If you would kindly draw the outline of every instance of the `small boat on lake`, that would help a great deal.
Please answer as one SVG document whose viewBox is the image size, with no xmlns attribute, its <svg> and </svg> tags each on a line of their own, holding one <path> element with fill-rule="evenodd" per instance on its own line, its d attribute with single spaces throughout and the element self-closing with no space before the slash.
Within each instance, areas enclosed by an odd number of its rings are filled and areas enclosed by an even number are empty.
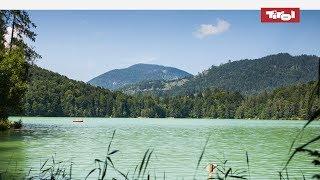
<svg viewBox="0 0 320 180">
<path fill-rule="evenodd" d="M 73 122 L 77 122 L 77 123 L 81 122 L 85 122 L 81 119 L 77 119 L 73 120 Z"/>
</svg>

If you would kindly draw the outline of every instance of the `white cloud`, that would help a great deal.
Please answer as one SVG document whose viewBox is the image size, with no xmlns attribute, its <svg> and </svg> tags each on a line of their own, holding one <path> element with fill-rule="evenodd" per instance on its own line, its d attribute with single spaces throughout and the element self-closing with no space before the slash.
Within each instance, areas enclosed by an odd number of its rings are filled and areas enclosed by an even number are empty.
<svg viewBox="0 0 320 180">
<path fill-rule="evenodd" d="M 194 34 L 197 38 L 204 38 L 208 36 L 220 34 L 226 31 L 230 28 L 231 24 L 228 22 L 224 20 L 218 19 L 218 21 L 216 25 L 210 24 L 204 24 L 200 25 L 200 26 Z"/>
</svg>

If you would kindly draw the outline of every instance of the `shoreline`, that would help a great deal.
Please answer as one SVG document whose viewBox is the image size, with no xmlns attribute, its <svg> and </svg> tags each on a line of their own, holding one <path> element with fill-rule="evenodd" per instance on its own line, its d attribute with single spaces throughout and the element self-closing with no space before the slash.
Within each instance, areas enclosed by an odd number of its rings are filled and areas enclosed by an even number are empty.
<svg viewBox="0 0 320 180">
<path fill-rule="evenodd" d="M 275 119 L 268 119 L 250 118 L 242 118 L 244 119 L 236 118 L 232 119 L 226 118 L 212 118 L 208 117 L 204 118 L 183 117 L 184 118 L 167 117 L 163 118 L 147 117 L 93 117 L 71 116 L 9 116 L 8 120 L 9 119 L 10 121 L 10 118 L 75 118 L 73 119 L 81 118 L 89 118 L 95 119 L 93 118 L 110 119 L 187 119 L 210 120 L 244 120 L 257 121 L 255 120 L 264 121 L 268 121 L 272 120 L 276 121 L 278 120 L 291 121 L 309 121 L 306 119 L 298 119 L 300 118 L 294 119 L 287 119 L 283 118 Z"/>
</svg>

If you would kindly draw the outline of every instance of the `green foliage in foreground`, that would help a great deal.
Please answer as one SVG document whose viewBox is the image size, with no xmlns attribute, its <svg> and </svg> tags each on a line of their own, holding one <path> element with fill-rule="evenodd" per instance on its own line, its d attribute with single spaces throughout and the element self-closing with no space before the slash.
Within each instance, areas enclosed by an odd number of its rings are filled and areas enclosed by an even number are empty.
<svg viewBox="0 0 320 180">
<path fill-rule="evenodd" d="M 147 149 L 143 155 L 141 161 L 139 161 L 135 168 L 125 172 L 119 168 L 113 158 L 121 151 L 112 148 L 113 140 L 115 137 L 115 129 L 114 131 L 108 145 L 106 154 L 104 159 L 95 159 L 94 161 L 95 167 L 89 171 L 84 179 L 96 179 L 100 180 L 109 179 L 139 180 L 162 179 L 171 179 L 170 175 L 166 175 L 166 172 L 159 172 L 150 165 L 152 160 L 157 158 L 153 149 Z M 73 168 L 74 164 L 72 160 L 62 161 L 57 161 L 53 155 L 52 158 L 47 159 L 41 164 L 39 169 L 31 167 L 27 173 L 17 169 L 12 170 L 8 169 L 4 170 L 0 169 L 0 179 L 26 179 L 55 180 L 55 179 L 68 180 L 74 179 Z M 226 159 L 220 159 L 216 167 L 215 173 L 209 174 L 208 179 L 219 179 L 223 180 L 232 179 L 250 179 L 250 169 L 248 153 L 246 153 L 246 158 L 247 168 L 236 168 L 229 166 Z M 203 162 L 203 156 L 205 153 L 210 136 L 205 143 L 197 162 L 197 164 L 194 172 L 190 172 L 194 180 L 204 178 L 203 174 L 199 175 L 200 169 L 200 163 L 202 167 L 208 163 Z M 202 171 L 206 171 L 203 168 Z"/>
<path fill-rule="evenodd" d="M 173 179 L 165 172 L 160 172 L 152 167 L 152 161 L 157 158 L 153 149 L 147 149 L 138 163 L 135 168 L 125 172 L 118 167 L 116 161 L 114 161 L 114 157 L 120 152 L 118 149 L 113 149 L 112 146 L 113 140 L 115 136 L 115 131 L 114 131 L 108 145 L 107 151 L 104 159 L 94 159 L 94 168 L 88 171 L 86 177 L 83 179 L 96 179 L 100 180 L 109 179 L 142 180 L 159 179 Z M 13 170 L 5 169 L 7 170 L 0 170 L 0 179 L 33 179 L 50 180 L 54 179 L 69 180 L 74 179 L 74 175 L 73 171 L 74 167 L 72 160 L 62 161 L 56 161 L 54 156 L 48 159 L 41 164 L 39 169 L 30 167 L 30 169 L 27 173 L 22 170 L 18 171 L 17 169 Z M 203 159 L 204 155 L 210 149 L 207 149 L 207 144 L 210 139 L 210 135 L 204 145 L 197 161 L 194 172 L 190 172 L 194 180 L 199 179 L 220 179 L 218 180 L 239 179 L 250 180 L 251 178 L 249 155 L 248 152 L 245 153 L 246 167 L 233 167 L 225 157 L 218 159 L 215 170 L 205 178 L 200 171 L 206 171 L 200 167 L 208 165 L 208 159 L 207 162 Z M 287 170 L 287 166 L 291 158 L 282 170 L 279 170 L 279 180 L 288 180 L 293 179 Z M 319 173 L 312 175 L 312 179 L 320 179 Z M 306 179 L 305 175 L 301 171 L 301 179 Z M 319 152 L 316 151 L 318 154 L 314 156 L 319 159 Z M 302 146 L 306 147 L 308 143 Z M 315 165 L 319 167 L 319 163 Z M 184 179 L 184 176 L 179 178 Z"/>
<path fill-rule="evenodd" d="M 42 57 L 34 51 L 32 47 L 28 45 L 25 41 L 35 41 L 37 35 L 34 31 L 35 25 L 31 20 L 27 11 L 15 10 L 0 10 L 0 130 L 5 130 L 10 128 L 11 126 L 15 128 L 22 127 L 22 124 L 16 123 L 11 124 L 7 119 L 8 119 L 9 114 L 20 113 L 23 109 L 22 99 L 24 96 L 27 89 L 28 71 L 29 65 L 34 59 Z M 5 34 L 11 35 L 10 36 L 9 40 L 5 38 Z M 10 26 L 11 32 L 7 31 Z"/>
<path fill-rule="evenodd" d="M 5 131 L 11 129 L 21 129 L 23 126 L 22 120 L 12 122 L 8 120 L 0 120 L 0 131 Z"/>
<path fill-rule="evenodd" d="M 9 113 L 22 111 L 23 108 L 22 99 L 27 88 L 26 71 L 27 73 L 28 64 L 25 60 L 24 52 L 20 48 L 16 48 L 8 52 L 1 54 L 0 65 L 0 119 L 5 121 L 8 117 Z"/>
<path fill-rule="evenodd" d="M 142 95 L 130 96 L 120 92 L 112 92 L 103 88 L 95 87 L 79 81 L 71 80 L 64 76 L 40 68 L 35 66 L 31 68 L 31 81 L 24 102 L 25 111 L 24 115 L 31 116 L 70 116 L 74 117 L 78 116 L 95 117 L 140 117 L 161 118 L 165 117 L 186 118 L 249 118 L 272 119 L 301 119 L 306 116 L 307 102 L 307 97 L 309 96 L 314 83 L 303 84 L 275 89 L 273 92 L 265 92 L 258 95 L 244 96 L 239 93 L 217 89 L 213 90 L 208 89 L 203 91 L 202 93 L 167 97 L 158 97 Z M 313 108 L 319 107 L 320 103 L 317 99 Z"/>
<path fill-rule="evenodd" d="M 7 130 L 11 128 L 11 125 L 9 121 L 7 120 L 0 120 L 0 131 L 2 131 Z"/>
</svg>

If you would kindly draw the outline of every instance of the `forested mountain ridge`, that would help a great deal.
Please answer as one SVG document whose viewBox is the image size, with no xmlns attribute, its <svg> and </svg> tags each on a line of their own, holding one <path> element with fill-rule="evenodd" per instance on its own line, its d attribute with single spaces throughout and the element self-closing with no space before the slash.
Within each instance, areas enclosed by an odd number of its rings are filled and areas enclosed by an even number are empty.
<svg viewBox="0 0 320 180">
<path fill-rule="evenodd" d="M 97 116 L 108 115 L 112 113 L 111 104 L 115 98 L 114 93 L 105 89 L 91 86 L 83 82 L 73 80 L 69 79 L 65 76 L 46 70 L 36 66 L 33 66 L 30 70 L 31 79 L 24 99 L 25 115 L 40 116 Z"/>
<path fill-rule="evenodd" d="M 257 95 L 253 96 L 247 96 L 245 99 L 237 109 L 235 117 L 240 118 L 248 119 L 252 118 L 265 119 L 302 119 L 307 117 L 308 108 L 309 102 L 309 98 L 316 85 L 315 81 L 304 84 L 301 84 L 290 86 L 278 88 L 270 92 L 263 92 Z M 320 106 L 320 102 L 319 98 L 315 98 L 314 103 L 312 109 L 318 109 Z"/>
<path fill-rule="evenodd" d="M 206 89 L 200 93 L 184 95 L 161 97 L 157 97 L 145 95 L 138 95 L 130 96 L 120 92 L 113 92 L 99 87 L 95 87 L 85 83 L 69 79 L 66 77 L 35 66 L 30 69 L 31 75 L 31 79 L 24 101 L 24 113 L 18 115 L 35 116 L 53 116 L 82 117 L 139 117 L 162 118 L 166 117 L 185 118 L 217 118 L 276 119 L 301 119 L 305 118 L 308 102 L 308 98 L 315 84 L 314 82 L 279 88 L 269 92 L 263 92 L 257 95 L 244 96 L 239 93 L 235 92 L 218 89 Z M 315 101 L 315 108 L 320 106 L 320 100 Z"/>
<path fill-rule="evenodd" d="M 136 64 L 127 68 L 121 69 L 117 69 L 109 71 L 94 78 L 87 82 L 93 85 L 103 87 L 108 89 L 115 90 L 127 85 L 138 83 L 143 81 L 156 80 L 171 80 L 185 77 L 192 76 L 192 75 L 186 72 L 176 68 L 158 65 L 150 64 Z"/>
<path fill-rule="evenodd" d="M 197 114 L 198 110 L 194 111 L 190 106 L 193 102 L 192 98 L 187 96 L 162 98 L 147 96 L 129 96 L 120 92 L 112 92 L 109 90 L 87 84 L 83 82 L 72 80 L 59 74 L 34 66 L 30 69 L 31 75 L 30 82 L 24 100 L 24 113 L 21 115 L 34 116 L 62 116 L 75 117 L 79 116 L 88 117 L 182 117 L 188 117 L 192 114 Z M 238 93 L 228 92 L 221 90 L 208 90 L 201 97 L 202 101 L 210 97 L 216 99 L 209 104 L 217 106 L 222 106 L 226 107 L 216 111 L 222 117 L 226 116 L 232 118 L 237 106 L 241 103 L 242 96 Z"/>
<path fill-rule="evenodd" d="M 193 77 L 185 79 L 182 83 L 178 83 L 178 79 L 175 84 L 174 81 L 151 81 L 139 83 L 122 89 L 124 92 L 132 94 L 137 93 L 147 93 L 159 95 L 170 95 L 187 94 L 200 92 L 208 88 L 219 88 L 228 90 L 241 92 L 243 94 L 256 94 L 262 91 L 269 91 L 279 87 L 298 84 L 301 83 L 306 83 L 316 79 L 317 75 L 317 62 L 318 57 L 309 55 L 292 56 L 286 53 L 281 53 L 279 54 L 271 55 L 256 59 L 248 59 L 230 62 L 217 66 L 213 66 L 207 70 Z"/>
<path fill-rule="evenodd" d="M 194 78 L 191 76 L 188 77 L 183 78 L 179 79 L 171 80 L 164 81 L 166 80 L 157 80 L 143 81 L 135 84 L 129 85 L 127 85 L 119 89 L 121 91 L 127 94 L 133 95 L 136 94 L 154 95 L 157 96 L 173 95 L 169 93 L 172 88 L 175 88 L 183 85 L 188 82 L 191 78 Z"/>
</svg>

